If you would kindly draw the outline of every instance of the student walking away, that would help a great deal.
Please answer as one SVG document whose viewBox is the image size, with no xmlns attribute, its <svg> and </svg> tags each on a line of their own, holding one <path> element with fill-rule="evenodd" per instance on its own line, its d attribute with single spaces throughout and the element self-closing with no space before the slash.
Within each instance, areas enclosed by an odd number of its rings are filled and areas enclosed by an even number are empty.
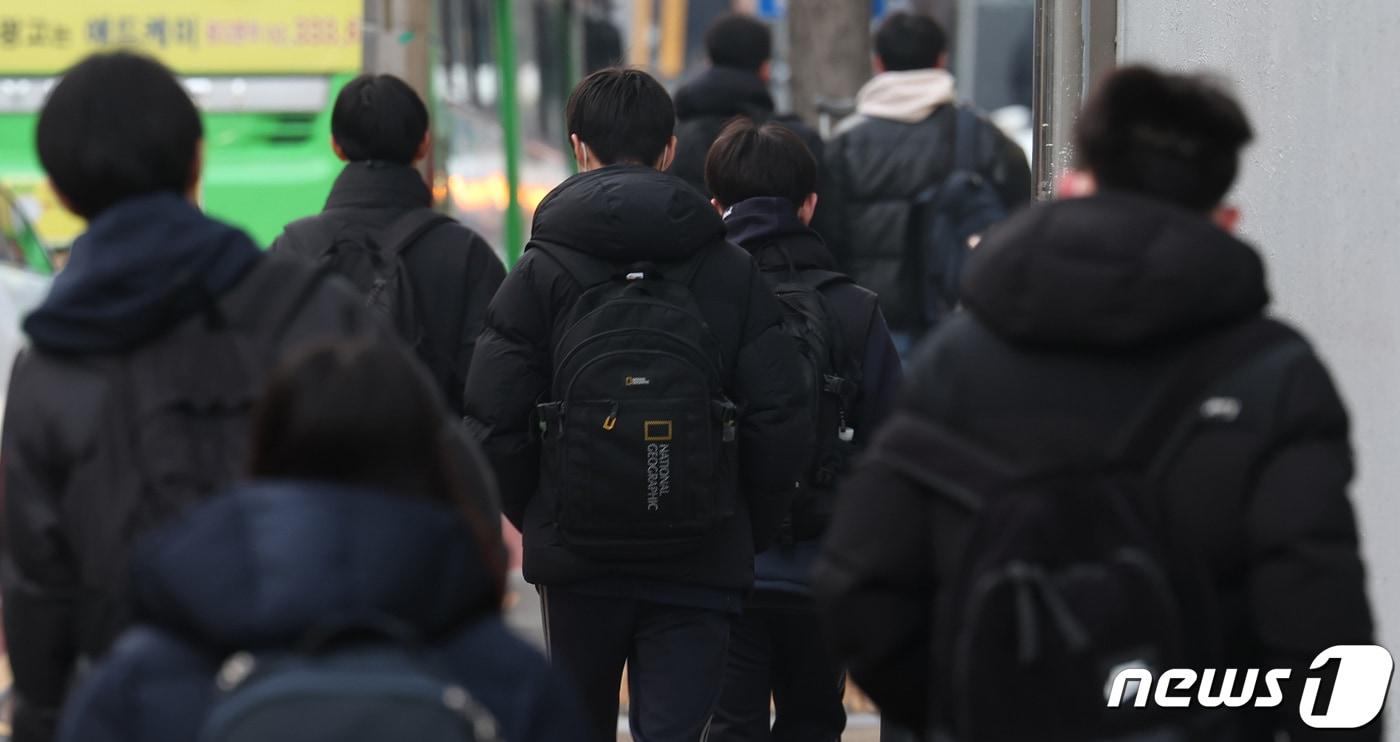
<svg viewBox="0 0 1400 742">
<path fill-rule="evenodd" d="M 489 499 L 490 473 L 458 468 L 456 426 L 427 375 L 399 347 L 358 341 L 311 346 L 277 370 L 259 404 L 252 435 L 251 480 L 209 501 L 139 543 L 132 587 L 141 622 L 124 634 L 79 690 L 65 712 L 59 739 L 68 742 L 373 742 L 392 740 L 451 742 L 584 740 L 575 694 L 535 650 L 504 627 L 501 614 L 505 562 L 498 542 L 477 503 Z"/>
<path fill-rule="evenodd" d="M 827 648 L 810 594 L 809 576 L 832 514 L 834 486 L 892 406 L 900 377 L 900 362 L 874 295 L 838 272 L 820 237 L 809 226 L 816 205 L 816 160 L 799 138 L 781 125 L 738 119 L 724 129 L 709 153 L 705 176 L 731 240 L 751 252 L 784 310 L 783 330 L 798 343 L 802 362 L 804 391 L 816 433 L 810 467 L 779 531 L 777 542 L 755 558 L 755 589 L 731 629 L 725 683 L 709 738 L 717 742 L 736 740 L 838 741 L 845 726 L 845 669 Z"/>
<path fill-rule="evenodd" d="M 567 122 L 580 171 L 546 196 L 536 212 L 531 242 L 493 301 L 467 387 L 467 420 L 496 468 L 506 515 L 523 530 L 523 576 L 540 587 L 550 655 L 573 672 L 587 708 L 590 740 L 614 740 L 622 666 L 627 662 L 633 736 L 653 742 L 700 740 L 721 689 L 730 619 L 753 582 L 753 554 L 769 543 L 805 462 L 811 426 L 800 380 L 796 346 L 782 331 L 780 307 L 748 254 L 725 240 L 724 223 L 702 196 L 663 170 L 674 154 L 674 108 L 661 84 L 641 71 L 610 69 L 591 74 L 575 89 L 567 106 Z"/>
<path fill-rule="evenodd" d="M 147 57 L 120 52 L 91 56 L 66 72 L 43 106 L 37 126 L 38 157 L 64 204 L 89 222 L 43 304 L 23 322 L 32 347 L 18 359 L 10 382 L 3 439 L 4 524 L 2 573 L 4 621 L 15 679 L 14 739 L 19 742 L 47 741 L 75 671 L 103 652 L 129 619 L 126 592 L 129 547 L 136 535 L 205 497 L 242 472 L 249 410 L 268 369 L 284 350 L 313 339 L 348 336 L 379 327 L 354 296 L 297 263 L 266 258 L 243 232 L 204 216 L 194 204 L 202 162 L 202 130 L 198 110 L 170 71 Z"/>
<path fill-rule="evenodd" d="M 818 190 L 824 187 L 823 142 L 819 134 L 795 115 L 778 115 L 768 88 L 772 64 L 772 31 L 766 23 L 749 15 L 734 13 L 721 16 L 706 31 L 705 44 L 710 66 L 676 91 L 675 102 L 678 121 L 676 156 L 668 171 L 683 179 L 702 193 L 709 194 L 704 172 L 707 153 L 725 125 L 735 117 L 746 117 L 760 123 L 775 121 L 797 133 L 818 160 Z M 825 214 L 819 207 L 817 225 L 821 226 Z"/>
<path fill-rule="evenodd" d="M 506 273 L 499 259 L 486 242 L 473 231 L 432 208 L 432 195 L 415 165 L 428 155 L 430 140 L 428 112 L 422 100 L 405 82 L 391 75 L 362 75 L 343 87 L 332 113 L 332 145 L 337 156 L 348 163 L 332 188 L 323 213 L 291 223 L 272 246 L 273 253 L 284 252 L 323 264 L 352 281 L 365 295 L 367 304 L 386 316 L 431 371 L 454 412 L 460 414 L 464 384 L 488 305 Z"/>
<path fill-rule="evenodd" d="M 1237 101 L 1208 79 L 1128 66 L 1110 75 L 1092 95 L 1075 127 L 1078 170 L 1065 175 L 1061 201 L 1034 206 L 992 230 L 970 260 L 963 286 L 967 312 L 945 323 L 917 354 L 901 404 L 845 487 L 814 582 L 843 658 L 885 715 L 943 740 L 1103 740 L 1151 733 L 1153 738 L 1257 740 L 1334 738 L 1338 730 L 1313 730 L 1300 719 L 1303 679 L 1317 654 L 1332 645 L 1373 643 L 1373 629 L 1348 484 L 1353 472 L 1346 411 L 1322 362 L 1298 332 L 1268 317 L 1263 264 L 1256 250 L 1231 234 L 1239 213 L 1223 203 L 1252 130 Z M 1164 671 L 1176 668 L 1199 670 L 1200 683 L 1177 697 L 1250 694 L 1244 676 L 1227 692 L 1225 668 L 1260 668 L 1256 694 L 1267 697 L 1262 672 L 1275 668 L 1292 672 L 1283 702 L 1264 708 L 1159 708 Z M 1108 708 L 1119 671 L 1150 672 L 1159 685 L 1135 684 L 1120 708 Z M 1379 723 L 1353 732 L 1360 739 L 1379 739 Z"/>
<path fill-rule="evenodd" d="M 912 344 L 958 304 L 958 282 L 964 260 L 982 232 L 1031 198 L 1031 180 L 1024 152 L 979 112 L 957 101 L 954 78 L 947 70 L 947 37 L 938 23 L 931 18 L 899 11 L 885 18 L 874 37 L 876 75 L 858 92 L 856 114 L 840 124 L 826 151 L 831 185 L 823 195 L 829 202 L 831 226 L 823 230 L 840 266 L 860 284 L 875 291 L 902 353 L 907 353 Z"/>
</svg>

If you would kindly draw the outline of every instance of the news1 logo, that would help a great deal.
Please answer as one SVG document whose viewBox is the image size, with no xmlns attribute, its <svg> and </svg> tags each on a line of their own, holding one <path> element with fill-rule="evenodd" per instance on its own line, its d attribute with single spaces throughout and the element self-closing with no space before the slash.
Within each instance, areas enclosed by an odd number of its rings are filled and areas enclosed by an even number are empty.
<svg viewBox="0 0 1400 742">
<path fill-rule="evenodd" d="M 1150 699 L 1161 708 L 1188 708 L 1194 705 L 1204 708 L 1277 707 L 1285 701 L 1285 682 L 1290 690 L 1297 683 L 1289 683 L 1292 671 L 1288 669 L 1259 670 L 1169 669 L 1155 677 L 1150 669 L 1130 663 L 1116 667 L 1106 697 L 1108 707 L 1117 708 L 1129 697 L 1133 706 L 1145 707 Z M 1384 706 L 1394 667 L 1393 657 L 1385 648 L 1374 645 L 1337 645 L 1324 650 L 1314 659 L 1304 680 L 1299 706 L 1300 717 L 1308 726 L 1321 729 L 1354 729 L 1368 724 L 1378 716 Z"/>
</svg>

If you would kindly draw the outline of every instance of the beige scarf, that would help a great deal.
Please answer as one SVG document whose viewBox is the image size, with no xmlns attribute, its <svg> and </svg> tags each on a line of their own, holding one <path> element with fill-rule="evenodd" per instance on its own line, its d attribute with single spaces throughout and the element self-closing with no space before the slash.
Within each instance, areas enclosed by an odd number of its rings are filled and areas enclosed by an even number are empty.
<svg viewBox="0 0 1400 742">
<path fill-rule="evenodd" d="M 906 123 L 914 123 L 929 117 L 938 106 L 955 101 L 955 82 L 953 76 L 944 69 L 922 69 L 907 71 L 885 72 L 874 77 L 862 87 L 857 96 L 856 112 L 862 116 L 894 120 Z"/>
</svg>

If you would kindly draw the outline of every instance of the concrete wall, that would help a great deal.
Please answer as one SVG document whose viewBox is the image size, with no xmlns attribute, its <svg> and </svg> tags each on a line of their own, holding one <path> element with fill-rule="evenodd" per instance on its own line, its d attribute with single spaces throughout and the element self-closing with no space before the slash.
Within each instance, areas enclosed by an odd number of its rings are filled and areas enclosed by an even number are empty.
<svg viewBox="0 0 1400 742">
<path fill-rule="evenodd" d="M 1396 79 L 1395 45 L 1400 39 L 1400 1 L 1387 0 L 1120 0 L 1120 58 L 1125 61 L 1149 61 L 1176 68 L 1214 70 L 1233 83 L 1258 132 L 1233 198 L 1244 208 L 1244 234 L 1266 253 L 1277 312 L 1304 327 L 1331 366 L 1351 411 L 1361 473 L 1353 491 L 1371 576 L 1371 596 L 1381 624 L 1381 643 L 1400 654 L 1400 428 L 1400 83 Z M 1391 710 L 1388 736 L 1400 735 L 1400 714 Z"/>
</svg>

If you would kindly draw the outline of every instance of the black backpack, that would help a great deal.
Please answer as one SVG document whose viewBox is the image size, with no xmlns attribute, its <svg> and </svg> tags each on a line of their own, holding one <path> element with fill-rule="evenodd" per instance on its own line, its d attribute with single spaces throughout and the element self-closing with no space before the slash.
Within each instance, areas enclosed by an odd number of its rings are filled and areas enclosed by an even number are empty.
<svg viewBox="0 0 1400 742">
<path fill-rule="evenodd" d="M 1218 654 L 1222 629 L 1205 565 L 1171 547 L 1159 513 L 1159 486 L 1182 441 L 1189 435 L 1208 384 L 1293 335 L 1274 323 L 1254 323 L 1215 337 L 1196 349 L 1098 460 L 1025 466 L 1009 461 L 914 413 L 900 413 L 883 429 L 871 462 L 892 470 L 931 496 L 943 497 L 966 513 L 971 525 L 936 546 L 943 566 L 934 618 L 934 738 L 959 742 L 1110 739 L 1144 733 L 1161 734 L 1151 739 L 1199 739 L 1203 730 L 1220 723 L 1217 713 L 1153 708 L 1108 708 L 1113 680 L 1122 669 L 1148 669 L 1155 675 Z"/>
<path fill-rule="evenodd" d="M 247 467 L 252 409 L 281 349 L 284 334 L 325 278 L 324 273 L 292 262 L 264 258 L 241 284 L 223 297 L 209 300 L 204 309 L 150 342 L 112 362 L 110 372 L 115 381 L 111 404 L 102 424 L 113 471 L 123 476 L 104 493 L 103 519 L 89 518 L 76 525 L 88 552 L 104 560 L 93 576 L 105 592 L 83 619 L 87 648 L 105 647 L 127 623 L 124 593 L 131 546 L 138 536 L 171 520 L 191 505 L 201 502 L 244 475 Z"/>
<path fill-rule="evenodd" d="M 847 348 L 844 332 L 823 292 L 831 286 L 852 281 L 839 272 L 814 269 L 795 270 L 789 257 L 787 270 L 766 270 L 762 274 L 772 288 L 783 311 L 782 329 L 798 346 L 810 413 L 816 432 L 812 464 L 779 534 L 780 541 L 787 543 L 816 539 L 822 535 L 830 521 L 833 506 L 832 489 L 838 478 L 847 471 L 855 452 L 852 412 L 861 381 L 860 363 Z M 777 245 L 764 249 L 777 250 Z"/>
<path fill-rule="evenodd" d="M 733 515 L 736 502 L 737 410 L 725 395 L 728 375 L 721 348 L 688 288 L 703 263 L 705 253 L 682 263 L 660 266 L 647 262 L 618 268 L 565 247 L 535 246 L 562 266 L 583 291 L 559 324 L 552 355 L 553 373 L 548 400 L 535 409 L 543 447 L 542 487 L 557 495 L 557 530 L 570 549 L 593 558 L 629 561 L 678 555 L 697 548 L 721 521 Z"/>
<path fill-rule="evenodd" d="M 954 120 L 953 136 L 949 138 L 949 172 L 939 183 L 920 192 L 914 199 L 914 208 L 910 223 L 908 271 L 903 280 L 913 283 L 909 296 L 917 298 L 921 323 L 926 328 L 931 328 L 959 305 L 962 268 L 968 255 L 984 231 L 1007 216 L 1007 208 L 997 190 L 978 170 L 979 148 L 977 144 L 980 128 L 986 125 L 975 111 L 963 105 L 949 105 Z"/>
<path fill-rule="evenodd" d="M 289 225 L 287 231 L 295 238 L 299 252 L 349 280 L 365 297 L 366 305 L 386 318 L 405 342 L 433 369 L 436 354 L 446 350 L 432 348 L 421 318 L 422 311 L 403 256 L 420 238 L 436 227 L 454 222 L 450 217 L 426 207 L 409 210 L 382 230 L 372 230 L 351 222 L 320 216 Z"/>
<path fill-rule="evenodd" d="M 448 679 L 446 668 L 438 668 L 417 642 L 365 634 L 354 641 L 337 640 L 334 634 L 304 642 L 297 652 L 237 652 L 224 661 L 216 679 L 218 694 L 202 726 L 198 742 L 496 742 L 503 739 L 497 720 L 465 687 Z"/>
</svg>

